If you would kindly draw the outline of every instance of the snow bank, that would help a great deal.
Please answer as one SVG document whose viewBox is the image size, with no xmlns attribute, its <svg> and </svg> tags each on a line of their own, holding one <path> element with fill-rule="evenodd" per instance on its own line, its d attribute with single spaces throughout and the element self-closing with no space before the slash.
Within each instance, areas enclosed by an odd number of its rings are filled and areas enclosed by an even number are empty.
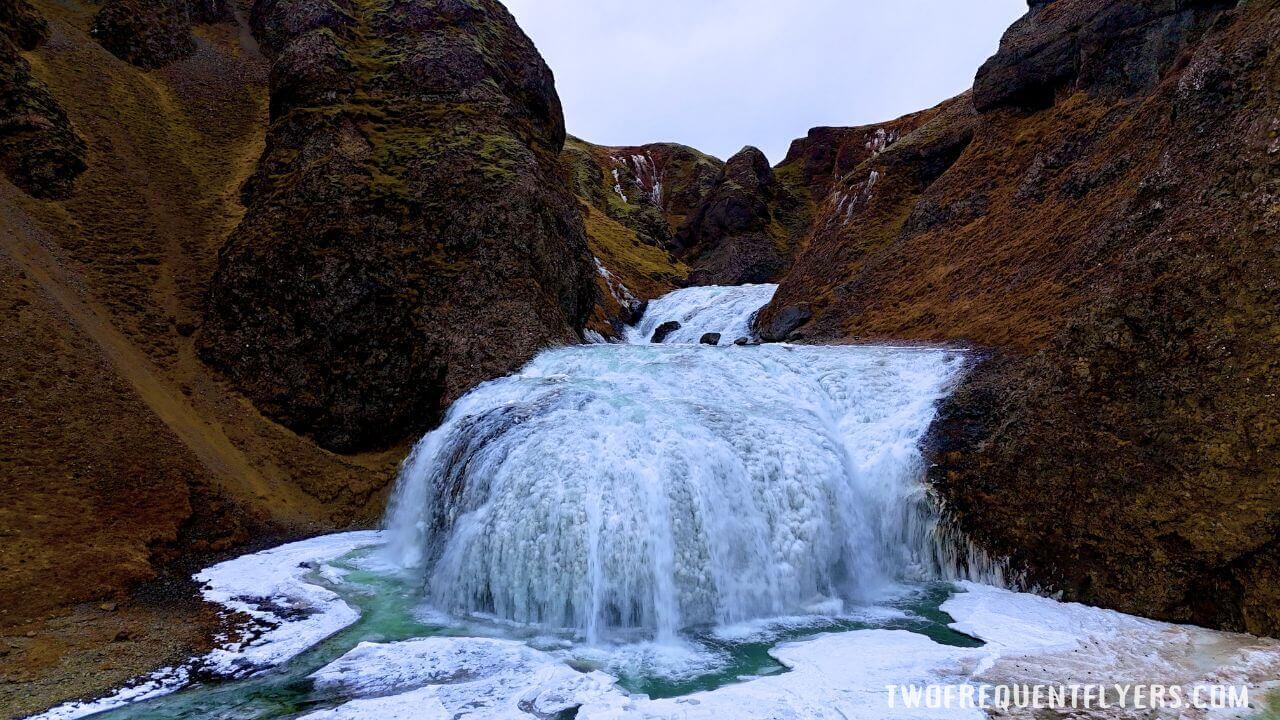
<svg viewBox="0 0 1280 720">
<path fill-rule="evenodd" d="M 331 590 L 306 581 L 307 576 L 324 565 L 362 547 L 378 544 L 382 539 L 380 531 L 363 531 L 318 537 L 220 563 L 194 575 L 197 581 L 205 584 L 204 599 L 252 617 L 266 629 L 248 642 L 228 644 L 215 650 L 199 662 L 202 667 L 220 674 L 238 675 L 283 663 L 356 621 L 360 615 Z"/>
<path fill-rule="evenodd" d="M 198 573 L 194 578 L 205 585 L 201 594 L 208 601 L 252 617 L 260 630 L 250 641 L 226 642 L 205 656 L 189 662 L 189 667 L 163 668 L 130 683 L 105 699 L 68 702 L 33 717 L 29 720 L 74 720 L 174 692 L 187 684 L 191 668 L 226 675 L 245 674 L 283 663 L 358 620 L 359 614 L 331 591 L 305 579 L 315 569 L 330 581 L 341 578 L 341 570 L 323 565 L 352 551 L 381 542 L 381 532 L 366 531 L 322 536 L 226 561 Z"/>
</svg>

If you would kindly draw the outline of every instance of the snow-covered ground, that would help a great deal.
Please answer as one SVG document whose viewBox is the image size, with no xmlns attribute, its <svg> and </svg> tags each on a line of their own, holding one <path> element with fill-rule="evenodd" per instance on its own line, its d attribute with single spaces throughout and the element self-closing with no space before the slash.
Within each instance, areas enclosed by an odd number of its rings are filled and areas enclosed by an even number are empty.
<svg viewBox="0 0 1280 720">
<path fill-rule="evenodd" d="M 185 667 L 163 668 L 124 687 L 112 695 L 94 701 L 65 703 L 34 717 L 30 720 L 75 720 L 176 691 L 186 685 L 193 669 L 218 675 L 238 676 L 280 665 L 358 620 L 359 614 L 331 590 L 307 580 L 314 570 L 329 579 L 336 579 L 341 571 L 326 564 L 360 548 L 381 543 L 381 532 L 367 531 L 322 536 L 239 557 L 213 566 L 193 576 L 201 584 L 204 599 L 253 619 L 248 638 L 220 638 L 222 645 Z"/>
<path fill-rule="evenodd" d="M 1195 685 L 1247 685 L 1259 702 L 1270 680 L 1280 677 L 1280 642 L 1152 621 L 1103 610 L 964 582 L 963 590 L 942 606 L 955 620 L 953 628 L 987 641 L 980 649 L 943 646 L 920 634 L 896 630 L 867 630 L 830 634 L 777 646 L 771 653 L 791 671 L 682 697 L 657 700 L 628 696 L 601 673 L 578 674 L 548 655 L 511 641 L 463 638 L 435 638 L 382 645 L 364 644 L 315 675 L 317 682 L 342 685 L 371 697 L 308 716 L 308 720 L 399 718 L 488 718 L 537 717 L 533 712 L 579 706 L 579 720 L 666 719 L 798 720 L 911 718 L 982 719 L 986 711 L 956 701 L 948 708 L 905 708 L 900 695 L 891 708 L 889 686 L 968 685 L 976 689 L 984 685 L 1178 685 L 1186 699 Z M 1131 689 L 1128 708 L 1118 707 L 1117 689 L 1109 686 L 1110 708 L 1080 709 L 1071 718 L 1175 717 L 1180 718 L 1246 717 L 1253 713 L 1189 709 L 1135 710 Z M 1032 716 L 1031 711 L 1014 708 L 1006 716 Z"/>
<path fill-rule="evenodd" d="M 776 646 L 770 653 L 791 671 L 675 698 L 653 700 L 627 694 L 603 671 L 580 672 L 558 656 L 513 640 L 464 637 L 433 637 L 390 643 L 362 643 L 312 676 L 317 689 L 352 699 L 334 708 L 311 713 L 307 720 L 394 720 L 398 718 L 538 718 L 576 707 L 581 720 L 740 718 L 744 720 L 930 718 L 987 718 L 984 710 L 954 706 L 944 709 L 890 707 L 888 686 L 963 685 L 1154 684 L 1181 686 L 1185 698 L 1196 685 L 1246 685 L 1256 705 L 1280 676 L 1280 642 L 1160 622 L 970 583 L 960 583 L 961 591 L 942 604 L 957 630 L 987 642 L 979 648 L 952 647 L 904 630 L 863 630 L 829 634 Z M 265 629 L 251 641 L 225 646 L 195 664 L 237 675 L 281 664 L 356 620 L 356 612 L 333 592 L 312 582 L 314 571 L 330 581 L 341 580 L 341 572 L 324 564 L 380 541 L 380 533 L 362 532 L 322 537 L 235 559 L 199 573 L 208 599 L 255 618 Z M 165 682 L 143 683 L 97 703 L 63 706 L 38 717 L 60 720 L 85 716 L 174 689 L 186 681 L 185 669 L 175 669 Z M 1112 707 L 1075 712 L 1074 718 L 1189 718 L 1249 717 L 1254 711 L 1163 710 L 1146 713 Z M 1032 717 L 1015 708 L 1004 717 Z M 737 635 L 753 632 L 750 626 L 731 629 Z"/>
</svg>

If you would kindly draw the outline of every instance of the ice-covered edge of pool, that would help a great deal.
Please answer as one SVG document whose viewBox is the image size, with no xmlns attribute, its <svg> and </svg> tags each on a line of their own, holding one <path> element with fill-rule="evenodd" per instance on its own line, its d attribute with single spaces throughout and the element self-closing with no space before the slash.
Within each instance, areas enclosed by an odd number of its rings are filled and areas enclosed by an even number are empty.
<svg viewBox="0 0 1280 720">
<path fill-rule="evenodd" d="M 954 619 L 953 628 L 986 641 L 980 649 L 943 646 L 922 635 L 900 630 L 864 630 L 829 634 L 776 646 L 770 653 L 791 671 L 681 697 L 656 700 L 628 695 L 604 672 L 581 673 L 556 657 L 511 640 L 439 637 L 384 644 L 363 643 L 315 674 L 316 683 L 342 686 L 361 696 L 338 707 L 311 714 L 306 720 L 346 720 L 449 717 L 525 717 L 579 706 L 579 720 L 734 717 L 767 719 L 882 718 L 887 710 L 885 686 L 934 683 L 958 684 L 1132 682 L 1251 685 L 1251 697 L 1259 699 L 1280 675 L 1280 642 L 1143 619 L 1105 610 L 963 582 L 962 590 L 941 606 Z M 354 622 L 359 614 L 330 590 L 308 580 L 313 571 L 333 578 L 323 565 L 382 539 L 378 532 L 356 532 L 314 538 L 220 563 L 196 575 L 206 599 L 255 618 L 263 630 L 248 642 L 226 644 L 191 665 L 235 676 L 279 665 Z M 69 703 L 34 717 L 44 720 L 71 720 L 174 691 L 187 682 L 188 668 L 160 670 L 107 698 L 88 703 Z M 984 718 L 980 709 L 897 709 L 895 718 Z M 1186 717 L 1241 717 L 1223 712 Z"/>
<path fill-rule="evenodd" d="M 254 622 L 247 640 L 218 637 L 219 645 L 208 654 L 179 667 L 161 669 L 132 682 L 107 697 L 90 701 L 71 701 L 34 716 L 29 720 L 74 720 L 173 692 L 186 685 L 193 669 L 216 675 L 239 676 L 282 664 L 356 621 L 360 614 L 330 590 L 307 580 L 312 571 L 325 572 L 324 564 L 382 541 L 381 531 L 359 531 L 317 537 L 234 558 L 212 566 L 192 576 L 202 587 L 202 596 L 207 601 L 250 617 Z"/>
</svg>

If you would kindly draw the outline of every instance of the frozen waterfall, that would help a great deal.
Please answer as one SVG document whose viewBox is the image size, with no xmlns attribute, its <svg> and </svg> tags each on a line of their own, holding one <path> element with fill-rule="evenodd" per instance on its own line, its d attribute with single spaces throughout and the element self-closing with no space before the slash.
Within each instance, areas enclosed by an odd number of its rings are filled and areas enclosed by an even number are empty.
<svg viewBox="0 0 1280 720">
<path fill-rule="evenodd" d="M 948 350 L 878 347 L 721 347 L 635 344 L 577 346 L 544 352 L 518 374 L 483 384 L 455 403 L 441 427 L 425 436 L 407 459 L 386 520 L 391 561 L 420 575 L 429 602 L 440 610 L 572 630 L 592 641 L 626 635 L 668 639 L 687 626 L 837 609 L 842 603 L 872 601 L 899 582 L 955 575 L 956 551 L 939 532 L 924 490 L 918 443 L 933 417 L 934 406 L 963 365 L 962 355 Z M 658 323 L 678 309 L 683 343 L 705 332 L 741 326 L 770 297 L 774 286 L 684 289 L 653 302 L 649 312 Z"/>
</svg>

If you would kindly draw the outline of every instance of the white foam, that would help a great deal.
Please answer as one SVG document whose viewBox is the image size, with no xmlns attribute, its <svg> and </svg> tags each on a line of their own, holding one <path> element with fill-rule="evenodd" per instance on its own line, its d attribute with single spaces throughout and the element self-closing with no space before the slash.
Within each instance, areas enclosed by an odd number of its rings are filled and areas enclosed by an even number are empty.
<svg viewBox="0 0 1280 720">
<path fill-rule="evenodd" d="M 674 291 L 650 302 L 638 325 L 627 328 L 626 338 L 628 342 L 640 344 L 649 343 L 656 329 L 665 322 L 674 321 L 681 323 L 681 328 L 665 337 L 664 344 L 697 344 L 705 333 L 721 333 L 721 344 L 729 344 L 742 337 L 754 337 L 751 327 L 752 317 L 771 300 L 777 289 L 776 283 L 734 286 L 707 286 L 686 288 Z"/>
</svg>

